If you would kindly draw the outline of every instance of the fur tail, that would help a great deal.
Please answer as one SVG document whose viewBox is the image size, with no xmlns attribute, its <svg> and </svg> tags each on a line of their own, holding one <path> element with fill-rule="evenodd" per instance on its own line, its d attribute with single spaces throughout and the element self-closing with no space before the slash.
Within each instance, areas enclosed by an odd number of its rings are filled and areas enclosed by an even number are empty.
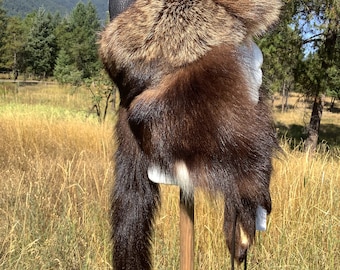
<svg viewBox="0 0 340 270">
<path fill-rule="evenodd" d="M 111 221 L 113 232 L 113 267 L 118 270 L 122 269 L 129 270 L 148 270 L 152 269 L 151 254 L 151 239 L 153 231 L 153 220 L 159 205 L 159 186 L 148 180 L 147 171 L 148 165 L 146 159 L 131 136 L 133 136 L 128 126 L 123 109 L 121 110 L 120 117 L 117 127 L 117 135 L 119 144 L 116 156 L 116 177 L 112 197 L 112 210 Z"/>
</svg>

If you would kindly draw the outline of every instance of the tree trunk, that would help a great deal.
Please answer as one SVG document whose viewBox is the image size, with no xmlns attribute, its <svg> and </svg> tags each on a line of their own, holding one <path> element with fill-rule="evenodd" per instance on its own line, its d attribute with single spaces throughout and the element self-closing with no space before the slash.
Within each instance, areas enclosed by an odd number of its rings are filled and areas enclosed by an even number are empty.
<svg viewBox="0 0 340 270">
<path fill-rule="evenodd" d="M 329 109 L 330 112 L 333 112 L 335 102 L 336 98 L 334 97 L 331 98 L 331 103 Z"/>
<path fill-rule="evenodd" d="M 282 89 L 282 98 L 281 111 L 282 113 L 286 111 L 288 111 L 288 99 L 289 93 L 286 81 L 284 81 Z"/>
<path fill-rule="evenodd" d="M 305 150 L 308 151 L 315 151 L 317 146 L 319 133 L 322 114 L 324 103 L 324 95 L 320 95 L 322 96 L 315 96 L 310 122 L 308 129 L 307 140 L 306 138 L 305 146 Z"/>
<path fill-rule="evenodd" d="M 286 87 L 284 86 L 286 85 L 285 81 L 284 81 L 282 89 L 282 95 L 281 110 L 282 114 L 285 110 L 285 104 L 284 99 L 286 95 L 285 92 L 286 88 L 285 90 Z"/>
</svg>

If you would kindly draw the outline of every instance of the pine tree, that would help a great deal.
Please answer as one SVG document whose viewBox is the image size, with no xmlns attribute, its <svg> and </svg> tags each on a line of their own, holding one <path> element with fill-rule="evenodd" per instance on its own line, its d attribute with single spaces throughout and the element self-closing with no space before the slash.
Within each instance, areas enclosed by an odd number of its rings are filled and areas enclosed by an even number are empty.
<svg viewBox="0 0 340 270">
<path fill-rule="evenodd" d="M 34 74 L 40 77 L 44 77 L 52 75 L 56 58 L 57 48 L 56 43 L 56 39 L 54 33 L 54 26 L 52 22 L 52 17 L 46 13 L 44 9 L 39 9 L 36 15 L 33 20 L 33 24 L 28 35 L 27 45 L 26 43 L 24 54 L 26 68 L 31 70 Z"/>
<path fill-rule="evenodd" d="M 300 1 L 284 0 L 285 6 L 284 6 L 279 24 L 274 32 L 270 35 L 264 38 L 259 42 L 264 55 L 264 63 L 263 67 L 264 79 L 264 84 L 269 88 L 275 92 L 281 91 L 283 94 L 283 103 L 282 108 L 285 109 L 285 93 L 287 97 L 287 90 L 293 89 L 313 98 L 314 102 L 309 124 L 307 128 L 308 133 L 307 138 L 305 143 L 306 149 L 315 149 L 317 145 L 320 126 L 323 108 L 323 95 L 330 92 L 334 98 L 340 97 L 340 4 L 339 0 L 329 0 L 325 1 L 317 0 L 304 0 Z"/>
<path fill-rule="evenodd" d="M 281 17 L 275 31 L 260 40 L 259 45 L 262 51 L 264 58 L 264 62 L 262 68 L 264 76 L 263 77 L 263 84 L 273 93 L 277 92 L 282 94 L 282 111 L 287 111 L 288 95 L 291 90 L 297 90 L 297 86 L 295 83 L 295 74 L 298 66 L 303 57 L 302 43 L 302 39 L 299 35 L 298 30 L 294 23 L 293 18 L 295 11 L 294 5 L 295 5 L 294 1 L 285 0 L 286 4 L 282 10 Z"/>
<path fill-rule="evenodd" d="M 89 78 L 95 76 L 100 69 L 100 66 L 97 51 L 97 34 L 100 28 L 100 24 L 95 7 L 90 2 L 86 5 L 80 2 L 79 2 L 72 12 L 68 21 L 64 20 L 57 28 L 57 34 L 59 47 L 67 54 L 70 59 L 71 63 L 75 66 L 77 70 L 81 72 L 83 78 Z"/>
<path fill-rule="evenodd" d="M 5 32 L 6 34 L 4 40 L 4 45 L 3 50 L 2 59 L 4 66 L 8 69 L 17 70 L 21 70 L 22 68 L 19 64 L 23 62 L 21 58 L 20 60 L 22 49 L 23 51 L 26 38 L 22 20 L 18 17 L 10 17 L 8 20 L 7 27 Z"/>
<path fill-rule="evenodd" d="M 304 69 L 300 69 L 300 73 L 298 79 L 299 83 L 305 88 L 307 93 L 314 97 L 313 109 L 311 115 L 306 142 L 305 146 L 307 150 L 314 150 L 317 146 L 322 114 L 324 105 L 323 98 L 325 93 L 331 89 L 336 92 L 340 92 L 339 78 L 340 58 L 340 4 L 338 0 L 328 0 L 326 1 L 316 0 L 300 1 L 298 6 L 296 18 L 300 23 L 301 36 L 305 37 L 304 43 L 310 49 L 310 53 L 302 65 Z"/>
<path fill-rule="evenodd" d="M 3 0 L 0 0 L 0 68 L 4 66 L 3 64 L 3 60 L 1 56 L 3 55 L 4 45 L 4 41 L 6 34 L 7 23 L 7 19 L 8 19 L 5 11 L 3 8 Z"/>
<path fill-rule="evenodd" d="M 72 62 L 69 56 L 65 51 L 66 50 L 61 49 L 57 58 L 55 67 L 54 72 L 54 76 L 59 83 L 62 84 L 67 84 L 78 85 L 81 83 L 82 77 L 82 72 L 78 70 L 74 64 L 72 64 Z"/>
</svg>

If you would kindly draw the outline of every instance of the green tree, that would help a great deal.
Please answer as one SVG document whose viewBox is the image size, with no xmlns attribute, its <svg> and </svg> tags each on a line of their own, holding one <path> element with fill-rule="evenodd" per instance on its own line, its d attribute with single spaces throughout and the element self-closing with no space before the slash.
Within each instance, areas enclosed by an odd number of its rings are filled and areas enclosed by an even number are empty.
<svg viewBox="0 0 340 270">
<path fill-rule="evenodd" d="M 289 91 L 293 89 L 306 95 L 314 98 L 313 109 L 311 114 L 307 137 L 305 144 L 306 149 L 315 149 L 317 145 L 319 131 L 323 108 L 323 95 L 326 93 L 333 95 L 333 100 L 340 96 L 340 74 L 339 70 L 340 56 L 340 0 L 303 0 L 299 1 L 289 0 L 284 0 L 285 4 L 283 8 L 280 21 L 275 31 L 259 41 L 259 43 L 264 55 L 264 63 L 263 67 L 264 79 L 264 84 L 274 92 L 282 92 L 283 99 L 282 106 L 282 110 L 285 110 Z"/>
<path fill-rule="evenodd" d="M 39 9 L 36 15 L 33 19 L 33 23 L 31 28 L 28 34 L 27 43 L 25 44 L 24 57 L 25 68 L 32 71 L 36 75 L 40 77 L 45 77 L 53 74 L 53 71 L 57 53 L 57 48 L 56 39 L 54 34 L 54 30 L 55 26 L 53 23 L 52 16 L 46 13 L 44 9 Z"/>
<path fill-rule="evenodd" d="M 0 68 L 3 67 L 3 63 L 1 55 L 3 55 L 4 45 L 4 41 L 6 34 L 7 23 L 7 19 L 8 19 L 5 11 L 3 8 L 3 0 L 0 0 Z"/>
<path fill-rule="evenodd" d="M 96 75 L 100 69 L 100 65 L 97 52 L 97 34 L 100 28 L 100 24 L 95 7 L 90 2 L 86 5 L 80 2 L 79 2 L 70 15 L 68 20 L 63 20 L 57 28 L 56 33 L 59 47 L 68 55 L 70 62 L 68 65 L 72 64 L 76 69 L 82 73 L 82 77 L 83 79 L 92 77 Z"/>
<path fill-rule="evenodd" d="M 329 0 L 325 1 L 317 0 L 304 1 L 300 1 L 295 19 L 300 23 L 300 34 L 304 39 L 305 50 L 309 50 L 309 54 L 301 65 L 300 71 L 297 80 L 304 88 L 306 93 L 314 97 L 313 109 L 311 115 L 306 142 L 306 149 L 314 150 L 317 145 L 323 109 L 323 95 L 331 90 L 339 94 L 340 88 L 339 82 L 340 42 L 340 2 L 337 0 Z"/>
<path fill-rule="evenodd" d="M 78 3 L 71 17 L 70 27 L 74 33 L 73 46 L 71 49 L 71 53 L 78 69 L 83 71 L 84 78 L 88 78 L 94 75 L 98 72 L 99 67 L 97 42 L 97 34 L 100 28 L 100 24 L 95 7 L 94 7 L 90 1 L 87 5 L 81 4 L 83 3 Z"/>
<path fill-rule="evenodd" d="M 72 62 L 69 56 L 65 51 L 64 49 L 61 49 L 57 58 L 55 67 L 54 72 L 54 76 L 59 83 L 62 84 L 71 84 L 76 86 L 80 84 L 82 79 L 82 72 L 78 70 L 77 70 L 76 66 Z"/>
<path fill-rule="evenodd" d="M 19 65 L 22 63 L 22 59 L 20 59 L 24 46 L 26 40 L 25 29 L 23 25 L 23 20 L 18 17 L 10 17 L 8 20 L 7 27 L 5 32 L 6 34 L 4 40 L 3 52 L 2 57 L 2 61 L 5 68 L 15 70 L 20 70 L 23 68 Z"/>
<path fill-rule="evenodd" d="M 294 89 L 296 92 L 295 73 L 299 63 L 303 57 L 302 44 L 302 39 L 299 34 L 298 30 L 293 20 L 295 9 L 295 1 L 285 0 L 286 4 L 282 10 L 281 17 L 277 26 L 272 33 L 259 40 L 259 44 L 264 56 L 264 61 L 262 69 L 264 74 L 263 81 L 264 85 L 273 93 L 277 92 L 282 94 L 282 111 L 287 110 L 288 97 L 288 93 Z"/>
</svg>

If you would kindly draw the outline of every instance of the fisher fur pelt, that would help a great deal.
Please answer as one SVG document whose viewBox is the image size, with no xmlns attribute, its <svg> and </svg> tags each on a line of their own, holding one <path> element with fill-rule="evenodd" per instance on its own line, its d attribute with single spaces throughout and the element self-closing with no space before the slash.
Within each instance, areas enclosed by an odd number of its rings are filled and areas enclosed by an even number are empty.
<svg viewBox="0 0 340 270">
<path fill-rule="evenodd" d="M 256 209 L 260 206 L 271 213 L 271 201 L 269 189 L 273 154 L 278 145 L 272 123 L 272 117 L 266 102 L 266 96 L 260 87 L 258 69 L 253 63 L 261 62 L 258 49 L 251 39 L 268 30 L 277 20 L 280 7 L 280 1 L 250 0 L 136 0 L 109 23 L 100 36 L 100 56 L 109 75 L 119 89 L 121 101 L 116 128 L 117 148 L 115 159 L 115 180 L 112 198 L 113 264 L 116 269 L 151 269 L 150 241 L 155 213 L 160 203 L 159 186 L 149 180 L 151 174 L 166 178 L 179 185 L 186 196 L 191 197 L 195 188 L 202 188 L 210 193 L 222 194 L 225 202 L 224 227 L 227 245 L 232 250 L 232 228 L 236 218 L 236 242 L 235 257 L 237 261 L 242 262 L 250 245 L 254 242 Z"/>
</svg>

